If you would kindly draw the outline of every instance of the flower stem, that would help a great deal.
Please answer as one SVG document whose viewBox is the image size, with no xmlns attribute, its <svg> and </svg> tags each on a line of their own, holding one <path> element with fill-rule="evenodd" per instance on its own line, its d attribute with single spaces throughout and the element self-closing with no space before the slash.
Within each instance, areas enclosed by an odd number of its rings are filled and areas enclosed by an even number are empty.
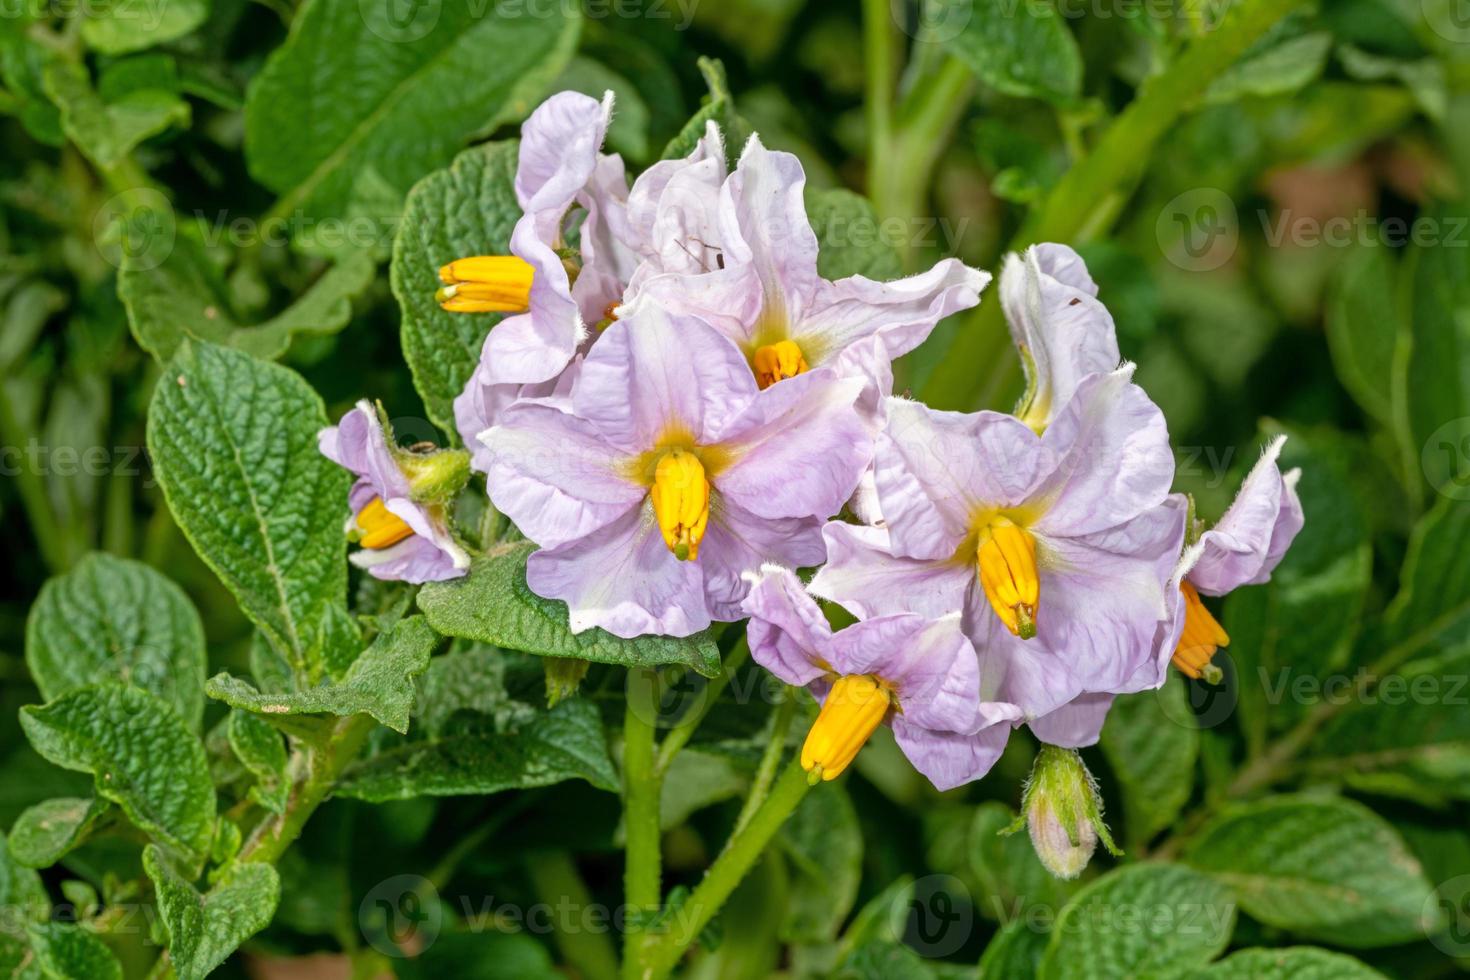
<svg viewBox="0 0 1470 980">
<path fill-rule="evenodd" d="M 718 911 L 810 789 L 807 774 L 794 759 L 744 828 L 732 835 L 726 846 L 682 908 L 688 914 L 674 917 L 665 931 L 645 947 L 645 965 L 642 971 L 630 975 L 641 980 L 661 980 L 669 975 L 687 950 Z"/>
<path fill-rule="evenodd" d="M 795 692 L 789 688 L 784 691 L 784 697 L 772 714 L 768 742 L 754 778 L 750 791 L 735 824 L 733 834 L 739 834 L 746 827 L 766 798 L 777 768 L 784 754 L 787 735 L 797 704 Z"/>
<path fill-rule="evenodd" d="M 684 747 L 717 701 L 734 674 L 750 656 L 747 637 L 742 633 L 735 645 L 725 657 L 720 674 L 710 681 L 705 690 L 700 706 L 687 718 L 681 720 L 663 739 L 658 752 L 657 769 L 660 778 L 666 773 L 674 758 Z"/>
<path fill-rule="evenodd" d="M 537 853 L 527 860 L 527 870 L 539 899 L 556 908 L 587 909 L 592 906 L 593 900 L 570 854 L 561 850 Z M 553 937 L 568 965 L 587 980 L 616 980 L 619 971 L 616 953 L 606 932 L 587 928 L 577 921 L 555 930 Z"/>
<path fill-rule="evenodd" d="M 661 775 L 655 763 L 655 732 L 653 724 L 641 717 L 630 699 L 625 715 L 623 739 L 624 825 L 626 838 L 624 887 L 629 916 L 624 935 L 624 977 L 638 977 L 645 933 L 635 917 L 649 917 L 660 907 L 662 898 L 660 813 Z"/>
<path fill-rule="evenodd" d="M 1116 215 L 1121 199 L 1130 193 L 1151 159 L 1151 151 L 1172 124 L 1198 101 L 1210 84 L 1270 27 L 1306 0 L 1244 0 L 1232 7 L 1213 31 L 1199 38 L 1161 74 L 1144 83 L 1137 96 L 1104 133 L 1088 157 L 1072 167 L 1027 220 L 1010 244 L 1012 251 L 1040 242 L 1081 240 L 1104 231 Z M 982 303 L 956 336 L 921 392 L 922 400 L 939 409 L 965 409 L 992 399 L 1014 384 L 1020 367 L 1006 340 L 1006 328 L 998 303 L 993 297 Z"/>
</svg>

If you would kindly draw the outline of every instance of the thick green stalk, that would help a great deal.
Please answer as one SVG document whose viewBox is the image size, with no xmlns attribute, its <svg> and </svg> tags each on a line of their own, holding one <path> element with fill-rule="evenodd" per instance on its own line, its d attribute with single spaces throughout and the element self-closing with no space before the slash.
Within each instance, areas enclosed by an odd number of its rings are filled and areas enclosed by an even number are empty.
<svg viewBox="0 0 1470 980">
<path fill-rule="evenodd" d="M 738 834 L 745 829 L 766 798 L 784 752 L 788 731 L 797 706 L 795 689 L 784 689 L 784 697 L 772 713 L 767 744 L 753 780 L 750 791 L 743 805 L 734 827 L 733 834 Z"/>
<path fill-rule="evenodd" d="M 579 915 L 593 907 L 593 900 L 570 854 L 559 850 L 534 854 L 527 860 L 527 869 L 539 900 L 557 911 L 557 926 L 552 936 L 567 963 L 585 980 L 616 980 L 618 973 L 617 956 L 607 932 L 586 927 Z M 561 920 L 564 913 L 578 915 L 579 919 L 569 923 Z"/>
<path fill-rule="evenodd" d="M 733 835 L 702 881 L 667 924 L 667 930 L 644 947 L 644 969 L 631 975 L 638 980 L 660 980 L 670 973 L 767 847 L 771 840 L 802 800 L 810 787 L 807 774 L 794 759 L 744 829 Z"/>
<path fill-rule="evenodd" d="M 41 473 L 22 455 L 15 463 L 15 485 L 42 558 L 53 573 L 64 572 L 70 564 L 68 550 L 60 528 L 57 524 Z M 24 454 L 28 436 L 21 426 L 4 383 L 0 381 L 0 444 L 15 448 L 15 453 Z"/>
<path fill-rule="evenodd" d="M 625 856 L 625 901 L 630 919 L 624 928 L 624 977 L 638 977 L 645 935 L 640 924 L 631 917 L 652 915 L 662 903 L 660 810 L 661 780 L 655 761 L 655 732 L 653 724 L 641 717 L 630 699 L 625 715 L 623 746 Z"/>
<path fill-rule="evenodd" d="M 1306 0 L 1240 0 L 1213 31 L 1199 38 L 1163 73 L 1149 80 L 1103 135 L 1088 157 L 1069 170 L 1009 244 L 1013 251 L 1042 241 L 1073 242 L 1101 232 L 1114 218 L 1122 198 L 1130 193 L 1145 169 L 1156 144 L 1179 117 L 1192 107 L 1213 81 L 1273 25 Z M 992 295 L 972 314 L 922 390 L 921 398 L 937 409 L 967 409 L 1004 391 L 1014 380 L 1020 367 L 1006 340 L 1006 329 L 997 300 Z"/>
</svg>

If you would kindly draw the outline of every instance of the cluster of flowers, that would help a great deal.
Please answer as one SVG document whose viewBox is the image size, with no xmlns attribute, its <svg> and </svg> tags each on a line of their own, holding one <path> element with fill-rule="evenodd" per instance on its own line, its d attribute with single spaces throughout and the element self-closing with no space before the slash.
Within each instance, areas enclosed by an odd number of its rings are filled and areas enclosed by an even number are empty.
<svg viewBox="0 0 1470 980">
<path fill-rule="evenodd" d="M 524 212 L 511 237 L 511 256 L 464 257 L 442 267 L 439 300 L 448 311 L 510 313 L 486 337 L 479 368 L 454 407 L 467 454 L 401 450 L 367 402 L 322 436 L 323 452 L 358 474 L 348 531 L 363 545 L 353 559 L 376 576 L 419 582 L 463 575 L 469 560 L 449 529 L 445 506 L 469 467 L 486 475 L 490 499 L 540 548 L 528 560 L 528 586 L 567 603 L 574 632 L 597 626 L 619 636 L 692 634 L 713 622 L 747 618 L 752 657 L 788 684 L 808 687 L 823 705 L 801 755 L 813 778 L 835 778 L 884 721 L 915 766 L 942 789 L 983 776 L 1019 724 L 1054 746 L 1092 744 L 1114 696 L 1160 686 L 1170 661 L 1197 677 L 1228 638 L 1199 599 L 1267 579 L 1303 522 L 1293 474 L 1278 472 L 1279 439 L 1270 445 L 1222 520 L 1204 531 L 1185 496 L 1170 493 L 1175 469 L 1164 417 L 1120 362 L 1113 322 L 1079 256 L 1062 245 L 1040 245 L 1005 260 L 999 297 L 1028 372 L 1028 393 L 1014 414 L 941 412 L 892 393 L 891 361 L 919 345 L 941 318 L 975 305 L 990 276 L 952 259 L 898 282 L 821 278 L 799 161 L 751 139 L 731 173 L 714 123 L 688 157 L 656 163 L 629 185 L 620 157 L 600 152 L 612 104 L 565 92 L 548 99 L 524 124 L 515 189 Z M 860 621 L 834 633 L 813 595 L 841 604 Z M 808 586 L 792 570 L 821 566 Z"/>
</svg>

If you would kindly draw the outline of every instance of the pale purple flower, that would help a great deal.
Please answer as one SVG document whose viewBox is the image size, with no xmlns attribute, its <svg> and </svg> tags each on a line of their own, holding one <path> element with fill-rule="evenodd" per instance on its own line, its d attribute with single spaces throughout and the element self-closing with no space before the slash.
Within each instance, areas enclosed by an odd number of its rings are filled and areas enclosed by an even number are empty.
<svg viewBox="0 0 1470 980">
<path fill-rule="evenodd" d="M 541 549 L 530 557 L 527 581 L 534 592 L 568 602 L 574 632 L 597 626 L 624 637 L 648 633 L 688 635 L 715 620 L 734 620 L 749 586 L 741 576 L 768 561 L 800 567 L 822 561 L 821 521 L 838 511 L 871 457 L 870 437 L 854 406 L 862 385 L 818 370 L 792 384 L 761 392 L 737 350 L 705 323 L 640 301 L 624 308 L 583 360 L 568 404 L 521 402 L 509 407 L 481 438 L 488 451 L 488 484 L 492 501 Z"/>
<path fill-rule="evenodd" d="M 844 677 L 875 680 L 882 703 L 865 721 L 869 732 L 880 720 L 889 724 L 904 755 L 941 791 L 982 777 L 1001 754 L 1018 711 L 1011 705 L 981 702 L 979 671 L 974 649 L 961 628 L 958 613 L 934 620 L 908 612 L 878 617 L 833 632 L 823 613 L 791 570 L 765 565 L 742 606 L 750 618 L 747 629 L 752 658 L 787 684 L 806 687 L 822 703 Z M 824 778 L 837 776 L 851 759 L 845 752 L 835 768 L 811 744 L 820 734 L 820 720 L 803 751 L 803 762 L 825 766 Z M 847 742 L 855 755 L 854 735 L 866 740 L 866 733 L 839 730 L 845 724 L 863 724 L 861 708 L 846 719 L 825 714 L 838 740 Z"/>
<path fill-rule="evenodd" d="M 982 697 L 1017 705 L 1027 719 L 1041 717 L 1085 693 L 1118 690 L 1150 655 L 1158 622 L 1166 615 L 1164 588 L 1182 544 L 1182 529 L 1164 504 L 1174 474 L 1166 427 L 1160 411 L 1131 381 L 1132 367 L 1088 376 L 1040 434 L 1013 416 L 990 412 L 967 414 L 935 411 L 900 398 L 886 400 L 887 423 L 875 447 L 875 483 L 884 526 L 859 527 L 833 522 L 823 531 L 830 559 L 811 584 L 813 593 L 842 603 L 864 618 L 904 611 L 934 617 L 962 611 L 964 627 L 979 651 Z"/>
<path fill-rule="evenodd" d="M 640 278 L 641 289 L 672 310 L 697 315 L 738 345 L 763 388 L 809 369 L 830 366 L 841 376 L 870 377 L 872 359 L 879 355 L 885 363 L 913 349 L 926 338 L 940 319 L 975 305 L 990 276 L 952 259 L 943 260 L 928 272 L 884 284 L 858 275 L 834 283 L 821 278 L 817 269 L 818 243 L 806 213 L 804 198 L 805 176 L 795 155 L 767 150 L 757 137 L 750 138 L 737 167 L 720 189 L 717 214 L 702 216 L 697 224 L 701 244 L 713 246 L 686 269 Z M 880 392 L 872 385 L 867 400 L 874 405 Z M 860 235 L 865 229 L 846 229 Z"/>
<path fill-rule="evenodd" d="M 1191 676 L 1199 676 L 1199 664 L 1207 663 L 1216 646 L 1207 638 L 1225 635 L 1213 617 L 1199 602 L 1198 594 L 1222 596 L 1242 586 L 1265 583 L 1278 565 L 1305 521 L 1295 486 L 1301 473 L 1297 468 L 1282 474 L 1278 462 L 1285 435 L 1273 439 L 1244 481 L 1234 501 L 1215 526 L 1205 531 L 1181 553 L 1166 590 L 1168 615 L 1158 628 L 1152 656 L 1117 694 L 1156 688 L 1164 683 L 1171 659 Z M 1040 738 L 1055 745 L 1079 747 L 1096 743 L 1112 699 L 1112 694 L 1089 694 L 1030 724 Z M 1175 493 L 1166 503 L 1183 537 L 1189 506 L 1187 497 Z M 1185 638 L 1187 624 L 1191 639 L 1206 638 L 1192 649 Z"/>
<path fill-rule="evenodd" d="M 322 429 L 317 439 L 323 455 L 357 475 L 348 500 L 351 511 L 344 532 L 363 546 L 351 554 L 350 561 L 376 578 L 419 583 L 454 578 L 465 574 L 471 561 L 449 528 L 445 501 L 463 485 L 467 470 L 463 452 L 443 451 L 430 455 L 391 447 L 380 414 L 368 400 L 362 400 L 335 426 Z M 415 470 L 413 479 L 404 469 Z"/>
</svg>

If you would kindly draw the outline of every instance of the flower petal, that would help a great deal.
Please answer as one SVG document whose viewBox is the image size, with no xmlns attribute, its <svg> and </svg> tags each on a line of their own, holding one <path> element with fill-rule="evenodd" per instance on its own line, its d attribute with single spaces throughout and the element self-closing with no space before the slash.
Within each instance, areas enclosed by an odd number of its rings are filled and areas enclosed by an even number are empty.
<svg viewBox="0 0 1470 980">
<path fill-rule="evenodd" d="M 732 456 L 730 464 L 713 478 L 714 487 L 726 498 L 759 515 L 774 518 L 801 517 L 827 518 L 838 512 L 856 488 L 859 479 L 873 457 L 870 430 L 854 406 L 864 387 L 860 379 L 839 379 L 828 370 L 808 372 L 760 391 L 737 430 L 720 443 Z"/>
<path fill-rule="evenodd" d="M 547 210 L 564 212 L 592 177 L 613 108 L 613 93 L 609 90 L 601 101 L 577 92 L 563 91 L 551 96 L 535 109 L 522 125 L 515 186 L 517 198 L 524 212 Z"/>
<path fill-rule="evenodd" d="M 933 620 L 913 613 L 879 617 L 854 624 L 833 634 L 826 647 L 830 663 L 838 674 L 871 674 L 894 685 L 902 714 L 909 722 L 926 728 L 965 733 L 979 727 L 979 673 L 974 648 L 961 630 L 959 613 Z"/>
<path fill-rule="evenodd" d="M 727 175 L 723 141 L 718 125 L 712 120 L 706 122 L 706 132 L 689 155 L 681 159 L 656 161 L 634 181 L 627 203 L 628 243 L 649 261 L 640 274 L 676 273 L 691 276 L 717 270 L 720 251 L 717 218 L 720 189 Z"/>
<path fill-rule="evenodd" d="M 795 686 L 804 686 L 824 675 L 826 668 L 819 653 L 831 635 L 831 628 L 817 603 L 809 596 L 799 580 L 790 570 L 780 566 L 768 565 L 763 567 L 742 604 L 742 612 L 749 617 L 747 635 L 752 658 L 785 683 Z"/>
<path fill-rule="evenodd" d="M 693 317 L 669 313 L 647 298 L 620 310 L 620 319 L 605 330 L 586 358 L 572 396 L 575 414 L 590 421 L 606 440 L 630 453 L 646 451 L 673 430 L 684 430 L 699 445 L 717 444 L 755 400 L 757 389 L 753 374 L 737 349 L 705 323 Z"/>
<path fill-rule="evenodd" d="M 503 412 L 501 423 L 482 434 L 481 441 L 485 448 L 488 492 L 495 507 L 512 519 L 526 536 L 543 547 L 555 547 L 604 528 L 641 503 L 648 491 L 626 475 L 632 461 L 607 444 L 589 423 L 544 404 L 520 403 Z"/>
<path fill-rule="evenodd" d="M 822 532 L 828 559 L 809 585 L 812 594 L 841 604 L 857 616 L 866 619 L 892 613 L 909 612 L 937 619 L 964 608 L 966 592 L 977 577 L 973 567 L 946 560 L 930 560 L 896 557 L 891 553 L 890 537 L 887 528 L 861 527 L 834 521 L 827 523 Z"/>
<path fill-rule="evenodd" d="M 376 409 L 370 401 L 363 399 L 344 415 L 337 426 L 324 429 L 318 434 L 318 446 L 323 455 L 369 482 L 375 495 L 385 498 L 410 495 L 409 484 L 393 456 Z"/>
<path fill-rule="evenodd" d="M 805 175 L 798 158 L 789 153 L 766 150 L 758 136 L 751 136 L 735 169 L 723 186 L 720 207 L 721 233 L 726 267 L 751 266 L 763 288 L 762 316 L 789 326 L 800 322 L 816 293 L 818 244 L 807 214 L 804 197 Z"/>
<path fill-rule="evenodd" d="M 1278 460 L 1286 437 L 1282 434 L 1271 441 L 1244 481 L 1237 496 L 1218 523 L 1201 535 L 1197 560 L 1188 572 L 1188 579 L 1203 593 L 1221 596 L 1239 586 L 1266 581 L 1303 525 L 1303 514 L 1295 489 L 1295 476 L 1280 474 Z"/>
<path fill-rule="evenodd" d="M 575 634 L 597 626 L 625 639 L 645 634 L 687 636 L 709 626 L 710 618 L 705 605 L 701 573 L 696 562 L 679 562 L 665 547 L 650 505 L 630 509 L 616 522 L 587 537 L 530 555 L 526 582 L 535 594 L 568 602 L 570 628 Z"/>
<path fill-rule="evenodd" d="M 1030 379 L 1034 389 L 1025 417 L 1027 422 L 1042 428 L 1065 407 L 1083 378 L 1091 374 L 1112 372 L 1121 363 L 1112 316 L 1096 297 L 1098 290 L 1077 253 L 1065 245 L 1042 244 L 1006 258 L 1001 278 L 1001 299 L 1016 347 L 1029 353 L 1035 368 Z"/>
<path fill-rule="evenodd" d="M 1112 693 L 1083 694 L 1046 715 L 1032 720 L 1028 724 L 1038 739 L 1045 743 L 1065 748 L 1080 748 L 1092 745 L 1098 741 L 1109 710 L 1116 697 Z"/>
<path fill-rule="evenodd" d="M 716 499 L 712 505 L 711 518 L 697 559 L 703 570 L 706 597 L 712 618 L 718 621 L 732 621 L 742 618 L 741 605 L 749 589 L 748 576 L 765 564 L 772 563 L 794 568 L 818 565 L 825 559 L 820 520 L 808 518 L 769 519 L 755 515 L 729 500 Z"/>
<path fill-rule="evenodd" d="M 892 726 L 897 743 L 912 764 L 940 791 L 950 790 L 983 777 L 991 768 L 1003 752 L 1011 731 L 1010 724 L 997 724 L 970 735 L 931 730 L 910 721 L 900 714 L 893 717 Z"/>
<path fill-rule="evenodd" d="M 556 406 L 565 412 L 570 409 L 570 390 L 580 369 L 580 359 L 574 359 L 563 372 L 547 381 L 529 385 L 511 384 L 495 384 L 489 380 L 482 350 L 482 359 L 463 391 L 453 402 L 456 426 L 461 440 L 471 453 L 472 469 L 484 473 L 489 467 L 489 454 L 479 436 L 498 423 L 503 412 L 518 401 L 531 401 Z"/>
<path fill-rule="evenodd" d="M 1158 408 L 1139 387 L 1131 383 L 1132 365 L 1109 374 L 1088 376 L 1042 436 L 1042 443 L 1058 462 L 1054 471 L 1037 491 L 1037 496 L 1050 502 L 1033 530 L 1055 536 L 1087 534 L 1120 524 L 1160 504 L 1168 494 L 1175 473 L 1165 419 Z"/>
<path fill-rule="evenodd" d="M 349 561 L 375 578 L 387 581 L 401 581 L 414 584 L 451 579 L 465 575 L 469 565 L 468 555 L 456 545 L 447 550 L 428 538 L 415 534 L 385 549 L 357 549 L 350 554 Z"/>
</svg>

